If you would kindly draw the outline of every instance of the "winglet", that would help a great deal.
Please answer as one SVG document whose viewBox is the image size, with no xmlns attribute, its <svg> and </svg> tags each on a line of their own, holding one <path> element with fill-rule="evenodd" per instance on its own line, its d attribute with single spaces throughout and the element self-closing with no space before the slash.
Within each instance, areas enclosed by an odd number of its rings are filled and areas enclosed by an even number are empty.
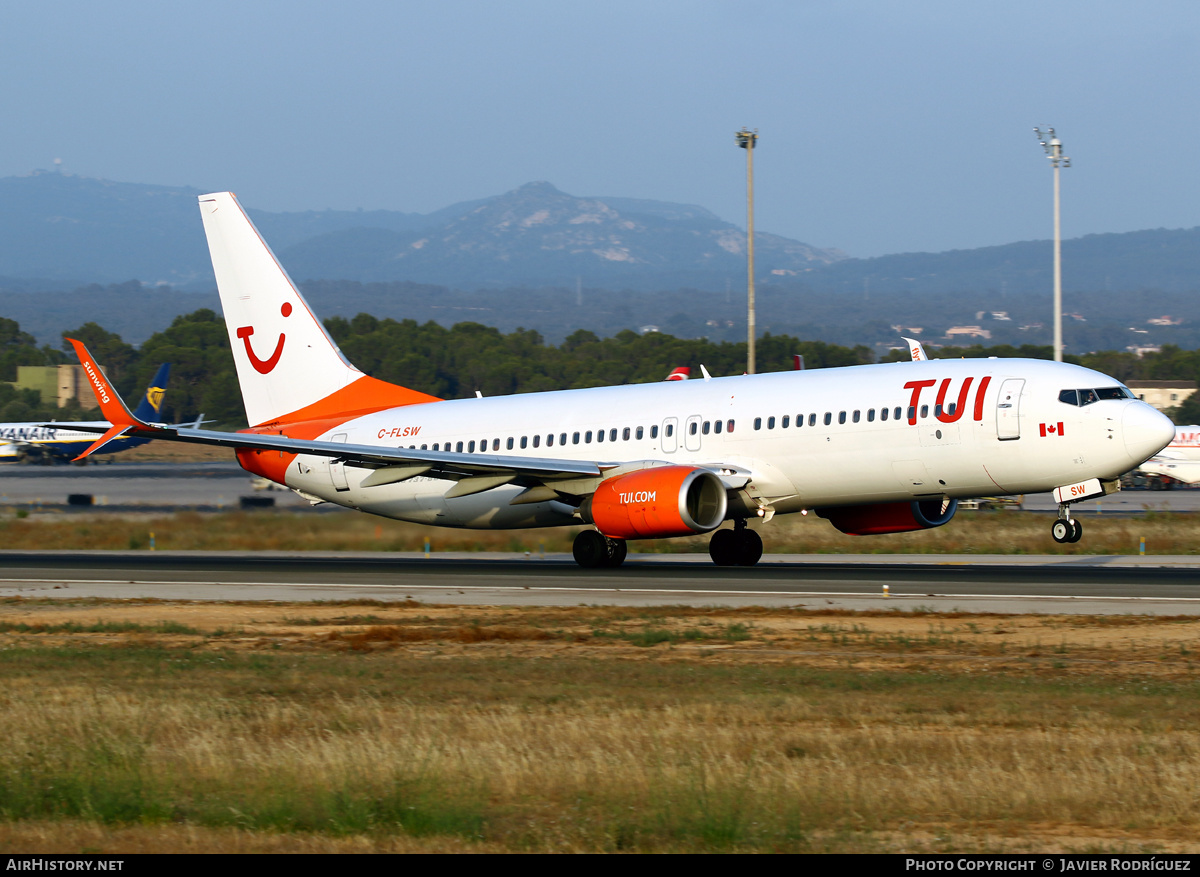
<svg viewBox="0 0 1200 877">
<path fill-rule="evenodd" d="M 132 428 L 147 426 L 131 413 L 116 391 L 110 384 L 93 357 L 83 343 L 74 339 L 66 338 L 74 349 L 84 370 L 104 416 L 113 426 L 74 460 L 82 460 L 110 441 L 119 437 Z"/>
<path fill-rule="evenodd" d="M 921 342 L 914 339 L 902 336 L 902 339 L 907 343 L 912 361 L 927 361 L 928 358 Z"/>
</svg>

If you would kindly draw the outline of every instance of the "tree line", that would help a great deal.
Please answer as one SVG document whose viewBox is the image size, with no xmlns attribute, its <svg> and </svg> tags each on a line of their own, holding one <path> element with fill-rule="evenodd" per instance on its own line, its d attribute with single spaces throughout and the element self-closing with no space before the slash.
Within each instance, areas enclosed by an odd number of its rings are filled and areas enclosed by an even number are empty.
<svg viewBox="0 0 1200 877">
<path fill-rule="evenodd" d="M 468 321 L 447 328 L 431 321 L 380 319 L 362 312 L 353 318 L 333 317 L 325 321 L 326 329 L 350 361 L 371 376 L 444 398 L 465 398 L 480 392 L 488 396 L 562 389 L 659 381 L 676 367 L 687 366 L 698 379 L 703 364 L 715 377 L 745 372 L 746 343 L 679 338 L 658 332 L 642 334 L 626 330 L 605 339 L 588 330 L 576 330 L 559 345 L 548 345 L 539 333 L 521 328 L 509 333 Z M 134 405 L 162 361 L 173 365 L 161 416 L 168 422 L 187 422 L 202 413 L 224 429 L 246 426 L 224 319 L 209 308 L 175 318 L 169 327 L 137 347 L 92 321 L 64 334 L 85 341 L 127 402 Z M 1200 380 L 1200 351 L 1169 346 L 1140 358 L 1128 352 L 1098 352 L 1066 359 L 1123 380 Z M 802 355 L 807 369 L 867 364 L 875 358 L 866 346 L 846 347 L 767 333 L 757 341 L 757 371 L 764 372 L 793 369 L 794 355 Z M 16 381 L 17 366 L 75 363 L 70 347 L 41 346 L 13 320 L 0 317 L 0 382 Z M 10 383 L 0 383 L 0 421 L 98 419 L 100 415 L 89 399 L 61 409 L 51 400 L 41 401 L 38 392 L 16 390 Z M 963 348 L 941 348 L 930 354 L 940 358 L 1019 357 L 1053 359 L 1050 346 L 975 346 Z M 1195 396 L 1174 412 L 1178 423 L 1200 423 L 1200 400 Z M 907 351 L 897 350 L 883 361 L 906 360 Z"/>
</svg>

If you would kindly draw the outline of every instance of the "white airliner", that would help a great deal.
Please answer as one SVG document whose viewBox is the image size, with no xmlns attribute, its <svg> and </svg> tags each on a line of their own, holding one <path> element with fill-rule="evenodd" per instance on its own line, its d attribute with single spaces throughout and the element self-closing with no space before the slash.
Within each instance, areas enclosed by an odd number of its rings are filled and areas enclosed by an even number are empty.
<svg viewBox="0 0 1200 877">
<path fill-rule="evenodd" d="M 1200 425 L 1185 425 L 1176 427 L 1173 439 L 1168 446 L 1139 467 L 1140 472 L 1166 476 L 1190 484 L 1200 483 Z"/>
<path fill-rule="evenodd" d="M 445 401 L 367 376 L 346 361 L 231 193 L 217 193 L 199 200 L 250 429 L 235 433 L 150 426 L 129 414 L 82 344 L 74 343 L 112 427 L 86 454 L 123 435 L 231 446 L 244 469 L 292 488 L 306 497 L 401 520 L 448 527 L 491 529 L 589 524 L 574 543 L 574 556 L 582 566 L 614 566 L 624 560 L 627 540 L 711 533 L 710 554 L 717 565 L 753 565 L 762 556 L 762 540 L 747 521 L 769 522 L 774 515 L 812 510 L 846 533 L 869 535 L 924 529 L 948 523 L 960 498 L 1054 491 L 1060 504 L 1052 535 L 1061 542 L 1078 540 L 1082 529 L 1070 514 L 1070 504 L 1113 491 L 1119 477 L 1167 445 L 1175 433 L 1170 421 L 1111 377 L 1075 365 L 1020 359 L 937 360 L 799 371 Z"/>
</svg>

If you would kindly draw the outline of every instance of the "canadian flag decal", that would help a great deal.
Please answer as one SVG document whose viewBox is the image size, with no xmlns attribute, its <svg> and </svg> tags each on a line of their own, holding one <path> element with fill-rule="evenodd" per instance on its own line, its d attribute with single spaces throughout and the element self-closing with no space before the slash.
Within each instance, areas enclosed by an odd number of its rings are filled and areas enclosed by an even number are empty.
<svg viewBox="0 0 1200 877">
<path fill-rule="evenodd" d="M 1060 437 L 1065 435 L 1063 421 L 1055 424 L 1040 423 L 1040 435 L 1043 437 L 1056 435 Z"/>
</svg>

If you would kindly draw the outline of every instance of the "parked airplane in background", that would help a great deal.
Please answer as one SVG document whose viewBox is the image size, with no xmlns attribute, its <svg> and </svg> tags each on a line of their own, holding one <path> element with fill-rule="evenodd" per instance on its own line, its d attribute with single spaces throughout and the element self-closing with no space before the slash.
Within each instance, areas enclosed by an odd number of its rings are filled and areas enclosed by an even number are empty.
<svg viewBox="0 0 1200 877">
<path fill-rule="evenodd" d="M 105 430 L 112 424 L 101 421 L 85 424 L 45 424 L 33 422 L 23 423 L 0 423 L 0 462 L 43 462 L 68 461 L 84 452 L 95 440 L 94 432 L 83 431 L 84 425 Z M 169 374 L 169 364 L 164 363 L 160 367 L 134 415 L 141 421 L 157 422 Z M 114 453 L 146 443 L 147 439 L 127 438 L 106 445 L 102 452 L 106 454 Z"/>
<path fill-rule="evenodd" d="M 73 342 L 111 426 L 81 457 L 127 436 L 231 446 L 244 469 L 292 488 L 314 502 L 329 502 L 391 518 L 447 527 L 492 529 L 588 524 L 575 540 L 574 557 L 583 566 L 615 566 L 625 558 L 626 540 L 712 533 L 710 556 L 719 565 L 754 565 L 762 554 L 762 539 L 746 522 L 769 522 L 774 515 L 813 510 L 843 532 L 866 535 L 925 529 L 949 522 L 960 498 L 1053 491 L 1061 505 L 1051 534 L 1060 542 L 1079 540 L 1082 529 L 1070 514 L 1071 504 L 1116 490 L 1118 477 L 1167 445 L 1175 431 L 1169 420 L 1112 378 L 1076 365 L 1021 359 L 936 360 L 799 371 L 445 401 L 365 375 L 346 361 L 230 192 L 199 199 L 250 429 L 235 433 L 153 426 L 128 413 L 81 343 Z"/>
<path fill-rule="evenodd" d="M 1176 427 L 1174 438 L 1168 446 L 1139 467 L 1140 472 L 1168 477 L 1189 484 L 1200 482 L 1200 425 L 1185 425 Z"/>
</svg>

